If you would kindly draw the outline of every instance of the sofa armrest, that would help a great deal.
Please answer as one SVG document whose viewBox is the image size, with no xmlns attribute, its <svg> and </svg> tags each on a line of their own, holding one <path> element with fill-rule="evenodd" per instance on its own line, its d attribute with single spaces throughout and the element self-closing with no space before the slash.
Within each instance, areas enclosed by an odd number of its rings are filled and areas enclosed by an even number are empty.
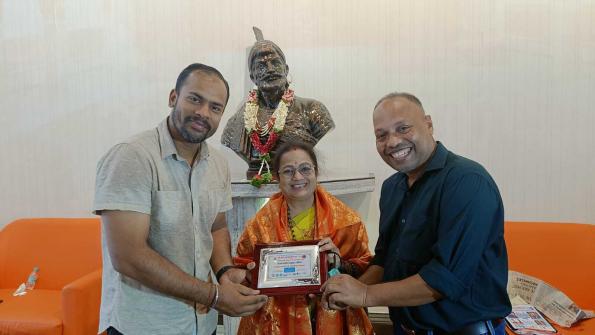
<svg viewBox="0 0 595 335">
<path fill-rule="evenodd" d="M 76 335 L 97 334 L 99 325 L 99 313 L 101 298 L 101 277 L 102 271 L 99 269 L 80 278 L 64 286 L 62 290 L 62 295 L 61 304 L 63 316 L 63 335 Z"/>
</svg>

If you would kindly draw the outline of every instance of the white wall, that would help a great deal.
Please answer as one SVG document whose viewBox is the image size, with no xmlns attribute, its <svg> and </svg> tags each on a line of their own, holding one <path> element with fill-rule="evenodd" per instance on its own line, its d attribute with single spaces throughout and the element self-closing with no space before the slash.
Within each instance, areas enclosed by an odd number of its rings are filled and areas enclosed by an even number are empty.
<svg viewBox="0 0 595 335">
<path fill-rule="evenodd" d="M 434 119 L 436 135 L 451 150 L 483 163 L 498 182 L 505 202 L 507 219 L 595 223 L 595 134 L 595 93 L 595 3 L 591 1 L 535 1 L 525 0 L 493 1 L 347 1 L 343 0 L 297 1 L 15 0 L 0 0 L 0 226 L 20 217 L 89 215 L 93 194 L 95 163 L 114 142 L 155 125 L 168 114 L 167 97 L 181 68 L 197 60 L 219 68 L 231 84 L 231 99 L 220 129 L 244 99 L 247 89 L 246 51 L 253 44 L 252 25 L 261 27 L 266 37 L 277 42 L 285 51 L 298 95 L 316 98 L 326 104 L 338 125 L 318 145 L 326 172 L 374 172 L 379 184 L 393 172 L 376 154 L 370 112 L 378 98 L 392 90 L 416 93 Z M 378 193 L 348 197 L 347 201 L 358 209 L 368 223 L 372 244 L 376 241 Z M 243 176 L 245 164 L 224 147 L 235 177 Z M 218 145 L 221 130 L 209 142 Z"/>
</svg>

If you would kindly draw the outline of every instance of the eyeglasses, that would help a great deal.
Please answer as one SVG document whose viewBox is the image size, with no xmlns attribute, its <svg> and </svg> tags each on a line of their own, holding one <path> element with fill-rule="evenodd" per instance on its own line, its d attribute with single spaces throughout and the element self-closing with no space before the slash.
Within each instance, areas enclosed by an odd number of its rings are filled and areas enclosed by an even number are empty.
<svg viewBox="0 0 595 335">
<path fill-rule="evenodd" d="M 308 163 L 302 163 L 296 168 L 292 166 L 288 166 L 279 171 L 280 174 L 284 177 L 288 179 L 289 179 L 293 178 L 297 170 L 302 176 L 306 177 L 310 176 L 315 169 L 316 168 L 312 165 Z"/>
</svg>

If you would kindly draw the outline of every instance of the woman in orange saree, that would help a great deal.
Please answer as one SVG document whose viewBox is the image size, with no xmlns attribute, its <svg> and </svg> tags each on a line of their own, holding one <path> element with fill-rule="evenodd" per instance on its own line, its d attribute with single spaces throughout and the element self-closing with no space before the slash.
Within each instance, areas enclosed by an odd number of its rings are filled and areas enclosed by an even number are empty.
<svg viewBox="0 0 595 335">
<path fill-rule="evenodd" d="M 253 261 L 253 251 L 257 243 L 265 243 L 320 239 L 320 251 L 330 251 L 329 259 L 333 259 L 335 255 L 340 255 L 340 261 L 336 260 L 329 266 L 338 266 L 340 271 L 356 276 L 363 272 L 371 258 L 366 230 L 358 214 L 317 184 L 317 159 L 311 147 L 301 143 L 288 143 L 279 148 L 274 165 L 281 192 L 277 193 L 256 214 L 248 223 L 238 243 L 235 263 L 246 264 Z M 372 326 L 363 308 L 341 310 L 325 310 L 319 302 L 319 296 L 311 295 L 282 295 L 270 297 L 264 307 L 251 316 L 243 317 L 239 326 L 238 335 L 259 334 L 273 335 L 356 334 L 373 334 Z"/>
</svg>

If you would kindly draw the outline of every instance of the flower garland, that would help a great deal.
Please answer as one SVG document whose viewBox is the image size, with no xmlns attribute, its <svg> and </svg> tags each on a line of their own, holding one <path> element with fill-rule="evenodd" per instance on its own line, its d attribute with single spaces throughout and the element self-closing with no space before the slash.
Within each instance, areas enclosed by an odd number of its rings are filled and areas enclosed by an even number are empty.
<svg viewBox="0 0 595 335">
<path fill-rule="evenodd" d="M 259 187 L 263 184 L 271 182 L 273 178 L 270 169 L 269 162 L 271 158 L 270 152 L 277 142 L 281 133 L 284 129 L 289 106 L 293 103 L 294 97 L 293 90 L 287 89 L 284 93 L 275 110 L 265 125 L 263 126 L 258 125 L 257 116 L 259 110 L 258 95 L 258 90 L 254 89 L 249 92 L 248 98 L 245 104 L 244 117 L 245 128 L 248 134 L 253 147 L 256 149 L 261 156 L 261 165 L 258 174 L 252 178 L 251 183 L 254 187 Z M 268 135 L 266 142 L 262 143 L 259 138 Z M 262 173 L 264 166 L 266 166 L 266 172 Z"/>
</svg>

